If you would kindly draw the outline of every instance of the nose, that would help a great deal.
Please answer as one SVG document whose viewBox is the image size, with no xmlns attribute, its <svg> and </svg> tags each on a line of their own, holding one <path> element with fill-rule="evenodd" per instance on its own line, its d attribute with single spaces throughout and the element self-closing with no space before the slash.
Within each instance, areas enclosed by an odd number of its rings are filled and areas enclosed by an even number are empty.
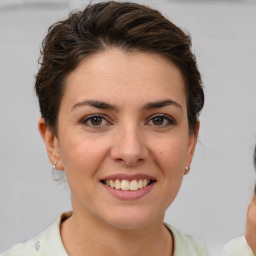
<svg viewBox="0 0 256 256">
<path fill-rule="evenodd" d="M 121 128 L 117 129 L 117 130 L 114 136 L 113 142 L 110 153 L 112 159 L 120 162 L 127 166 L 133 167 L 142 162 L 145 161 L 149 154 L 148 148 L 147 147 L 146 138 L 141 130 L 135 125 L 130 125 L 129 127 Z"/>
</svg>

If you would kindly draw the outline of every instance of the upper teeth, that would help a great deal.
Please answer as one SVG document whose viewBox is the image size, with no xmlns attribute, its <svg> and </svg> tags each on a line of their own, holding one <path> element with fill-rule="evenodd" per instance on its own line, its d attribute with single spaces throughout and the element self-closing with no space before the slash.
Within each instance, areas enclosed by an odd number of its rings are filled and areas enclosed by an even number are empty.
<svg viewBox="0 0 256 256">
<path fill-rule="evenodd" d="M 119 181 L 121 180 L 115 179 L 117 180 L 107 180 L 103 182 L 110 187 L 121 190 L 129 191 L 127 190 L 135 191 L 143 188 L 147 186 L 150 182 L 150 180 L 148 179 L 130 180 L 132 181 L 124 180 Z"/>
</svg>

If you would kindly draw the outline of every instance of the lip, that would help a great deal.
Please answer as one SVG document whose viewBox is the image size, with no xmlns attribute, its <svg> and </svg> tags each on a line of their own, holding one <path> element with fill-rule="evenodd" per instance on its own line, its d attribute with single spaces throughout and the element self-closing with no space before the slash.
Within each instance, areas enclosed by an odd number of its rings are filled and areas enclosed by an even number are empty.
<svg viewBox="0 0 256 256">
<path fill-rule="evenodd" d="M 114 188 L 108 186 L 102 183 L 101 183 L 104 188 L 105 189 L 112 195 L 117 198 L 124 200 L 133 200 L 138 199 L 143 197 L 149 193 L 153 187 L 155 183 L 155 182 L 152 183 L 147 186 L 147 187 L 140 189 L 136 191 L 129 191 L 131 190 L 126 191 L 122 190 L 118 190 Z"/>
<path fill-rule="evenodd" d="M 100 180 L 100 183 L 104 188 L 106 190 L 113 196 L 119 199 L 126 200 L 134 200 L 139 199 L 145 196 L 151 191 L 153 187 L 157 180 L 153 177 L 148 175 L 142 174 L 129 175 L 125 174 L 113 174 L 115 175 L 111 175 L 107 176 Z M 102 182 L 102 180 L 118 180 L 116 179 L 123 180 L 127 180 L 129 181 L 143 179 L 148 179 L 155 182 L 151 182 L 150 184 L 143 188 L 135 191 L 126 190 L 120 190 L 110 187 Z"/>
<path fill-rule="evenodd" d="M 110 175 L 103 178 L 100 180 L 112 180 L 110 179 L 115 180 L 117 179 L 122 180 L 127 180 L 129 181 L 143 179 L 147 179 L 151 180 L 156 181 L 156 178 L 153 177 L 148 175 L 142 174 L 129 175 L 125 174 L 112 174 L 114 175 Z"/>
</svg>

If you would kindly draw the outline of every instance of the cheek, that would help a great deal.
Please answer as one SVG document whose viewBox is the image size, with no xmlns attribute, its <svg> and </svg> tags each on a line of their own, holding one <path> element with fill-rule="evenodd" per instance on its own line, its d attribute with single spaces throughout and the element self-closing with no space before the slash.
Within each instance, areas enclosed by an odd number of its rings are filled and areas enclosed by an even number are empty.
<svg viewBox="0 0 256 256">
<path fill-rule="evenodd" d="M 186 140 L 181 140 L 177 138 L 173 140 L 169 139 L 168 141 L 168 139 L 161 141 L 158 142 L 157 147 L 155 150 L 156 159 L 160 165 L 167 168 L 178 169 L 183 168 L 186 162 L 188 149 Z"/>
<path fill-rule="evenodd" d="M 62 144 L 66 146 L 61 148 L 61 156 L 66 173 L 72 172 L 74 174 L 88 175 L 92 175 L 98 168 L 102 163 L 106 154 L 107 154 L 107 150 L 108 144 L 103 140 L 100 141 L 96 140 L 91 141 L 90 139 L 86 138 L 79 138 L 72 141 L 66 140 L 64 144 Z"/>
</svg>

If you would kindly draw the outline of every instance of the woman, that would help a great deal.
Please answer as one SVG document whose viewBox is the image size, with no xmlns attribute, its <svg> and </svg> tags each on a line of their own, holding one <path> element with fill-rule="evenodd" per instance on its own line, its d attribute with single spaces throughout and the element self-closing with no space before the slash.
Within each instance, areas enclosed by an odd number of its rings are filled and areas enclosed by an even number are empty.
<svg viewBox="0 0 256 256">
<path fill-rule="evenodd" d="M 51 26 L 43 43 L 40 69 L 36 78 L 35 88 L 39 99 L 41 114 L 38 127 L 45 144 L 50 161 L 57 170 L 64 170 L 70 187 L 73 211 L 62 215 L 52 226 L 35 238 L 25 243 L 15 246 L 3 255 L 56 255 L 60 256 L 93 255 L 152 255 L 156 256 L 207 255 L 206 249 L 202 242 L 163 223 L 165 211 L 174 200 L 180 188 L 183 177 L 189 170 L 196 144 L 199 127 L 198 117 L 204 103 L 204 96 L 200 76 L 194 56 L 191 52 L 190 38 L 158 12 L 147 7 L 131 3 L 106 2 L 88 6 L 84 11 L 71 14 L 69 18 Z"/>
<path fill-rule="evenodd" d="M 240 237 L 232 240 L 228 242 L 225 246 L 226 255 L 229 256 L 241 256 L 239 255 L 248 256 L 252 256 L 256 255 L 256 185 L 255 183 L 254 193 L 252 197 L 248 207 L 247 214 L 246 228 L 245 237 Z M 255 145 L 254 154 L 254 166 L 256 172 L 256 147 Z"/>
</svg>

